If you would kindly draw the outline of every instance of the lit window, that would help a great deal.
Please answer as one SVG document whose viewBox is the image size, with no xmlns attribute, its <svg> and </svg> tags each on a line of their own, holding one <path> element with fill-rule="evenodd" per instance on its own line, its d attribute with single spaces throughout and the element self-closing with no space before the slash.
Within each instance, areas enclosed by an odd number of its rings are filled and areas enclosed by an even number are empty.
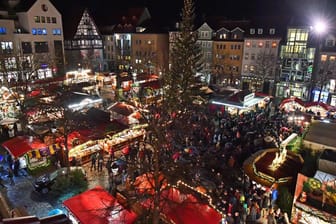
<svg viewBox="0 0 336 224">
<path fill-rule="evenodd" d="M 44 27 L 42 30 L 42 33 L 43 35 L 47 35 L 47 31 Z"/>
<path fill-rule="evenodd" d="M 252 72 L 256 69 L 255 68 L 252 64 L 250 67 L 250 71 Z"/>
<path fill-rule="evenodd" d="M 263 42 L 259 42 L 258 45 L 258 47 L 262 48 L 263 46 Z"/>
<path fill-rule="evenodd" d="M 37 30 L 37 34 L 40 35 L 42 35 L 42 29 L 38 28 Z"/>
<path fill-rule="evenodd" d="M 251 28 L 250 30 L 250 34 L 255 34 L 255 29 Z"/>
<path fill-rule="evenodd" d="M 238 37 L 238 35 L 236 34 L 234 34 L 233 39 L 237 39 Z"/>
<path fill-rule="evenodd" d="M 335 61 L 336 59 L 336 57 L 334 56 L 330 56 L 329 60 L 331 61 Z"/>
<path fill-rule="evenodd" d="M 324 61 L 324 63 L 327 59 L 327 55 L 321 55 L 321 61 Z"/>
<path fill-rule="evenodd" d="M 36 23 L 40 23 L 40 16 L 34 16 L 34 20 Z"/>
<path fill-rule="evenodd" d="M 36 35 L 37 34 L 37 30 L 38 29 L 34 28 L 32 30 L 32 35 Z"/>
<path fill-rule="evenodd" d="M 61 35 L 61 29 L 53 29 L 53 35 Z"/>
<path fill-rule="evenodd" d="M 277 47 L 277 43 L 276 42 L 272 42 L 272 48 L 276 48 Z"/>
<path fill-rule="evenodd" d="M 226 39 L 227 38 L 227 34 L 220 34 L 220 39 Z"/>
<path fill-rule="evenodd" d="M 4 27 L 0 27 L 0 34 L 6 34 L 7 32 L 6 33 L 6 28 Z"/>
<path fill-rule="evenodd" d="M 251 43 L 250 42 L 246 42 L 246 47 L 250 47 Z"/>
</svg>

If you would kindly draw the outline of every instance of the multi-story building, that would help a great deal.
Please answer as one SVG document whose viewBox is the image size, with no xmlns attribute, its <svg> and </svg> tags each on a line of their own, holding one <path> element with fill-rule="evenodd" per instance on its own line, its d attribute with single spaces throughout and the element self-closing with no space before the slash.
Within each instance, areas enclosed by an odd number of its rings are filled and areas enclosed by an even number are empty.
<svg viewBox="0 0 336 224">
<path fill-rule="evenodd" d="M 213 56 L 212 69 L 213 79 L 214 83 L 221 84 L 225 86 L 229 86 L 238 87 L 240 84 L 240 80 L 242 64 L 243 46 L 244 30 L 237 26 L 230 28 L 233 24 L 226 23 L 226 27 L 222 27 L 217 30 L 214 38 L 213 49 Z"/>
<path fill-rule="evenodd" d="M 96 71 L 101 71 L 103 64 L 103 43 L 102 36 L 99 31 L 95 23 L 88 10 L 86 8 L 82 15 L 76 28 L 74 36 L 69 38 L 70 39 L 65 40 L 65 44 L 66 66 L 68 70 L 79 69 L 83 68 L 88 69 L 92 69 Z"/>
<path fill-rule="evenodd" d="M 279 81 L 277 84 L 276 89 L 275 96 L 280 98 L 285 97 L 295 96 L 303 100 L 309 100 L 310 94 L 312 73 L 312 69 L 309 68 L 313 64 L 315 48 L 310 48 L 308 43 L 309 39 L 310 27 L 306 26 L 291 26 L 287 28 L 287 36 L 285 45 L 281 46 L 280 59 L 280 68 Z"/>
<path fill-rule="evenodd" d="M 144 72 L 150 74 L 154 73 L 160 75 L 168 70 L 168 54 L 169 50 L 168 43 L 168 34 L 166 33 L 161 34 L 157 33 L 133 33 L 132 36 L 132 47 L 131 51 L 132 51 L 131 55 L 133 71 L 136 73 L 142 73 Z"/>
<path fill-rule="evenodd" d="M 41 79 L 51 77 L 57 73 L 62 73 L 64 65 L 63 31 L 62 22 L 62 17 L 59 12 L 49 0 L 37 0 L 33 1 L 2 1 L 8 3 L 1 7 L 0 31 L 1 61 L 0 65 L 1 81 L 8 82 L 6 81 L 23 80 L 33 78 Z"/>
<path fill-rule="evenodd" d="M 131 52 L 132 36 L 133 33 L 139 33 L 143 32 L 147 29 L 141 25 L 146 22 L 151 18 L 150 14 L 147 8 L 143 7 L 138 8 L 131 8 L 125 11 L 122 11 L 114 16 L 109 20 L 109 24 L 99 24 L 99 28 L 101 32 L 103 37 L 104 53 L 104 71 L 111 71 L 119 73 L 124 72 L 132 72 Z"/>
<path fill-rule="evenodd" d="M 214 31 L 205 21 L 197 30 L 197 44 L 200 46 L 201 52 L 203 56 L 202 60 L 203 64 L 203 71 L 200 71 L 204 74 L 202 75 L 209 76 L 212 70 L 213 45 L 213 41 Z"/>
<path fill-rule="evenodd" d="M 253 91 L 261 91 L 268 94 L 272 94 L 272 91 L 277 73 L 279 44 L 281 39 L 281 35 L 279 35 L 278 31 L 275 26 L 250 25 L 246 30 L 244 42 L 244 48 L 242 64 L 243 67 L 242 72 L 242 89 L 249 89 Z"/>
<path fill-rule="evenodd" d="M 315 80 L 316 82 L 312 91 L 312 98 L 311 96 L 312 101 L 317 101 L 329 104 L 336 107 L 336 36 L 334 32 L 330 32 L 322 38 L 321 49 L 319 49 L 317 60 L 318 60 L 317 67 L 317 72 Z"/>
</svg>

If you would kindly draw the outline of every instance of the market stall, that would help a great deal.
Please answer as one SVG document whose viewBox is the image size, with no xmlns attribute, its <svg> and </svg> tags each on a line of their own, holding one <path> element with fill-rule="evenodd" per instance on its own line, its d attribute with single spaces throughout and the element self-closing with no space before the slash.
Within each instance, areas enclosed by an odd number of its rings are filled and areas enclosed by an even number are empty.
<svg viewBox="0 0 336 224">
<path fill-rule="evenodd" d="M 2 143 L 2 146 L 15 158 L 22 159 L 26 160 L 26 162 L 28 169 L 32 170 L 38 167 L 50 165 L 50 157 L 56 153 L 62 147 L 58 144 L 47 145 L 37 138 L 30 136 L 18 136 Z"/>
<path fill-rule="evenodd" d="M 94 188 L 73 197 L 64 201 L 63 203 L 69 213 L 68 216 L 73 224 L 103 224 L 118 223 L 131 224 L 135 222 L 138 215 L 134 212 L 125 208 L 117 199 L 111 195 L 101 187 L 98 186 Z"/>
<path fill-rule="evenodd" d="M 171 187 L 161 192 L 160 197 L 161 218 L 165 220 L 167 223 L 184 224 L 205 224 L 203 223 L 212 224 L 217 224 L 221 222 L 222 216 L 219 212 L 206 203 L 202 202 L 192 194 L 186 194 L 182 193 L 179 189 Z M 145 200 L 141 203 L 144 208 L 150 208 L 153 204 L 152 198 L 150 198 Z"/>
<path fill-rule="evenodd" d="M 307 111 L 308 113 L 308 111 L 312 114 L 319 115 L 323 118 L 327 116 L 327 113 L 333 112 L 335 109 L 335 107 L 329 105 L 322 102 L 304 102 L 301 100 L 295 97 L 291 97 L 291 98 L 284 99 L 280 104 L 279 109 L 287 111 L 285 112 L 299 111 L 303 111 L 301 112 Z"/>
<path fill-rule="evenodd" d="M 228 96 L 215 95 L 211 98 L 209 102 L 210 104 L 210 108 L 213 108 L 213 106 L 221 107 L 222 106 L 224 107 L 223 110 L 227 111 L 231 114 L 239 114 L 253 110 L 257 108 L 264 108 L 269 101 L 269 96 L 263 96 L 259 94 L 253 93 L 251 93 L 247 91 L 238 91 Z"/>
<path fill-rule="evenodd" d="M 139 114 L 138 112 L 137 114 L 137 108 L 134 107 L 134 106 L 127 104 L 123 102 L 116 102 L 107 108 L 108 112 L 109 110 L 111 115 L 111 120 L 113 120 L 115 119 L 123 123 L 124 124 L 129 125 L 131 120 L 132 122 L 133 123 L 137 123 L 133 120 L 136 119 Z"/>
<path fill-rule="evenodd" d="M 111 136 L 109 135 L 105 138 L 99 138 L 101 139 L 94 140 L 87 138 L 87 141 L 81 141 L 81 143 L 75 146 L 73 146 L 69 152 L 69 158 L 76 158 L 77 161 L 81 161 L 81 163 L 85 163 L 90 161 L 90 157 L 92 154 L 102 150 L 106 153 L 111 153 L 112 148 L 114 153 L 120 153 L 125 147 L 130 145 L 133 142 L 142 140 L 145 133 L 145 129 L 148 125 L 137 125 L 132 128 L 126 129 Z M 70 139 L 68 142 L 72 140 Z"/>
<path fill-rule="evenodd" d="M 335 208 L 336 204 L 335 189 L 335 176 L 331 181 L 327 178 L 317 179 L 317 176 L 313 177 L 308 177 L 300 173 L 299 172 L 297 179 L 292 209 L 291 222 L 294 223 L 320 223 L 318 224 L 336 223 L 336 213 Z"/>
</svg>

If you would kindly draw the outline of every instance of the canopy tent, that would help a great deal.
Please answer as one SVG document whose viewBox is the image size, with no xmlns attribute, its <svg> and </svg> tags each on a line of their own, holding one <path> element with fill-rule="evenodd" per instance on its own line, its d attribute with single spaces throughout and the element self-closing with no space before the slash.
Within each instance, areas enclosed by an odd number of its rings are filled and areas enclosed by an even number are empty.
<svg viewBox="0 0 336 224">
<path fill-rule="evenodd" d="M 119 223 L 130 224 L 134 223 L 137 217 L 136 213 L 125 208 L 111 195 L 101 187 L 99 186 L 94 188 L 73 197 L 64 201 L 63 203 L 66 207 L 75 217 L 82 224 L 98 224 Z"/>
<path fill-rule="evenodd" d="M 0 121 L 0 125 L 7 125 L 16 123 L 18 120 L 19 119 L 13 118 L 5 118 Z"/>
<path fill-rule="evenodd" d="M 35 150 L 43 149 L 44 148 L 48 148 L 46 144 L 45 144 L 40 140 L 39 139 L 28 136 L 18 136 L 2 143 L 2 146 L 11 154 L 15 157 L 19 157 L 30 151 Z"/>
<path fill-rule="evenodd" d="M 161 192 L 160 206 L 162 215 L 166 218 L 168 222 L 179 224 L 205 224 L 203 223 L 212 224 L 216 224 L 220 223 L 222 217 L 220 213 L 210 206 L 208 204 L 200 202 L 194 195 L 190 194 L 184 194 L 180 192 L 177 188 L 170 188 Z M 146 208 L 153 206 L 153 202 L 152 199 L 148 199 L 141 204 Z"/>
<path fill-rule="evenodd" d="M 136 108 L 131 105 L 121 102 L 117 102 L 107 108 L 110 111 L 124 116 L 128 116 L 132 114 L 136 111 Z"/>
</svg>

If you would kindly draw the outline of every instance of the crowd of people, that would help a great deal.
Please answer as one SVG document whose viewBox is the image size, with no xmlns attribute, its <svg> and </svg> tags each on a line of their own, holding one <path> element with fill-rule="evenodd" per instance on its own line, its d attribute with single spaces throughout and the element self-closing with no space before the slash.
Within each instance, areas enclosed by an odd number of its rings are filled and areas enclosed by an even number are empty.
<svg viewBox="0 0 336 224">
<path fill-rule="evenodd" d="M 245 160 L 254 153 L 268 147 L 276 147 L 292 133 L 302 134 L 303 126 L 288 121 L 288 114 L 284 111 L 266 105 L 266 107 L 238 114 L 231 114 L 227 111 L 219 110 L 212 111 L 207 108 L 203 110 L 191 110 L 190 114 L 176 114 L 172 116 L 183 116 L 188 117 L 182 125 L 186 128 L 181 128 L 180 124 L 170 123 L 165 136 L 166 140 L 160 151 L 160 164 L 162 172 L 173 182 L 181 179 L 193 186 L 204 186 L 207 192 L 215 203 L 217 208 L 224 214 L 223 223 L 248 223 L 262 220 L 266 223 L 289 223 L 287 214 L 281 211 L 276 202 L 277 196 L 274 196 L 274 191 L 258 185 L 247 177 L 242 170 L 242 165 Z M 130 162 L 140 158 L 140 164 L 150 163 L 153 156 L 152 151 L 143 146 L 138 141 L 130 145 L 129 153 L 123 159 Z M 133 169 L 131 174 L 130 170 L 124 169 L 123 172 L 134 181 L 136 177 L 142 174 L 146 169 Z M 150 142 L 152 137 L 150 131 L 145 138 Z M 265 137 L 272 138 L 271 142 L 265 141 Z M 154 115 L 153 119 L 160 119 L 160 115 Z M 175 120 L 180 122 L 181 118 Z"/>
<path fill-rule="evenodd" d="M 300 124 L 289 123 L 286 113 L 276 108 L 272 114 L 271 109 L 266 106 L 265 108 L 258 108 L 254 111 L 247 112 L 233 115 L 225 111 L 205 112 L 193 112 L 188 127 L 193 127 L 185 141 L 184 145 L 174 147 L 174 151 L 169 155 L 173 157 L 177 153 L 179 153 L 179 157 L 174 159 L 176 163 L 184 163 L 187 161 L 196 169 L 192 169 L 193 173 L 186 175 L 185 178 L 190 177 L 189 181 L 195 185 L 202 185 L 206 184 L 213 187 L 208 188 L 208 192 L 221 210 L 226 215 L 225 219 L 227 223 L 246 223 L 246 221 L 255 221 L 259 218 L 267 218 L 267 223 L 288 223 L 288 218 L 276 205 L 275 201 L 264 203 L 263 197 L 266 197 L 267 191 L 257 188 L 248 177 L 244 175 L 241 168 L 244 161 L 254 153 L 266 147 L 276 147 L 292 133 L 302 134 L 303 128 Z M 271 138 L 273 142 L 265 142 L 265 137 Z"/>
</svg>

